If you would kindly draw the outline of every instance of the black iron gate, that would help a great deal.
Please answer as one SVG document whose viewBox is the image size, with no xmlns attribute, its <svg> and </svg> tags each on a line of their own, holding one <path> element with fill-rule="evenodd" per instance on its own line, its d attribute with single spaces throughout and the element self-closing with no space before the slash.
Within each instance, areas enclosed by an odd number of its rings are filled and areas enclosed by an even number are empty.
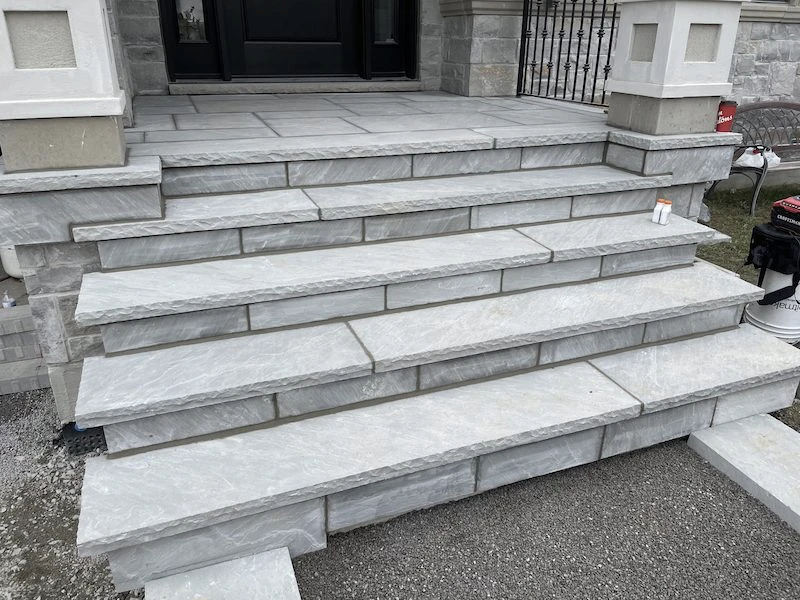
<svg viewBox="0 0 800 600">
<path fill-rule="evenodd" d="M 618 7 L 607 0 L 524 0 L 524 6 L 517 91 L 518 95 L 528 95 L 602 105 L 606 103 L 606 84 L 611 68 L 610 61 L 613 47 Z"/>
</svg>

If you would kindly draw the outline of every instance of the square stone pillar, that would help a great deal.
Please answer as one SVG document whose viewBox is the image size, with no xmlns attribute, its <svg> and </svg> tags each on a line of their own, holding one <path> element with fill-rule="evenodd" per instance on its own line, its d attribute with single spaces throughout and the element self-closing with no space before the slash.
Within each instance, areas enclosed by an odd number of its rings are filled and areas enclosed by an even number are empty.
<svg viewBox="0 0 800 600">
<path fill-rule="evenodd" d="M 125 163 L 125 146 L 121 122 L 126 100 L 118 85 L 104 0 L 0 0 L 0 103 L 0 139 L 6 172 L 63 168 L 119 166 Z"/>
<path fill-rule="evenodd" d="M 612 73 L 607 87 L 612 93 L 609 100 L 609 125 L 649 134 L 705 133 L 714 131 L 720 97 L 730 93 L 732 87 L 728 80 L 742 0 L 616 0 L 622 6 Z"/>
<path fill-rule="evenodd" d="M 511 96 L 516 94 L 523 2 L 518 0 L 440 0 L 441 11 L 444 19 L 443 36 L 442 90 L 465 96 Z"/>
</svg>

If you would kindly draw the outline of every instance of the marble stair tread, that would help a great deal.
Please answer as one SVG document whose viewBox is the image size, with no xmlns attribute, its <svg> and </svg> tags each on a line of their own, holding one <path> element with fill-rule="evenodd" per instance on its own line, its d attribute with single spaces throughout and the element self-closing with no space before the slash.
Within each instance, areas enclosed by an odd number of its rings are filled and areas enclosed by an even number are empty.
<svg viewBox="0 0 800 600">
<path fill-rule="evenodd" d="M 385 133 L 358 133 L 343 135 L 300 136 L 296 137 L 143 143 L 132 145 L 129 150 L 130 156 L 159 156 L 164 167 L 177 167 L 280 162 L 446 152 L 492 149 L 494 145 L 494 138 L 468 129 L 453 129 L 429 131 L 412 131 Z"/>
<path fill-rule="evenodd" d="M 800 433 L 768 415 L 762 414 L 730 422 L 693 433 L 689 439 L 689 446 L 702 457 L 765 505 L 794 529 L 800 533 Z"/>
<path fill-rule="evenodd" d="M 520 232 L 553 251 L 553 262 L 571 260 L 614 253 L 633 252 L 643 250 L 676 245 L 705 243 L 712 240 L 716 232 L 712 229 L 681 217 L 673 216 L 667 225 L 660 225 L 652 222 L 650 212 L 630 215 L 614 216 L 595 219 L 579 220 L 517 228 Z"/>
<path fill-rule="evenodd" d="M 84 276 L 75 317 L 82 325 L 92 325 L 294 297 L 378 286 L 384 284 L 420 280 L 550 262 L 550 251 L 515 230 L 497 230 L 428 238 L 262 256 L 106 273 L 93 273 Z"/>
<path fill-rule="evenodd" d="M 547 288 L 516 294 L 351 320 L 350 325 L 374 360 L 376 373 L 422 364 L 458 358 L 475 354 L 631 325 L 750 302 L 761 298 L 764 290 L 732 276 L 729 272 L 702 263 L 688 267 L 554 288 Z"/>
<path fill-rule="evenodd" d="M 331 382 L 371 374 L 371 361 L 346 324 L 337 323 L 250 336 L 246 338 L 231 338 L 112 357 L 90 357 L 85 359 L 75 411 L 77 423 L 88 427 L 195 407 L 267 395 L 282 390 Z"/>
<path fill-rule="evenodd" d="M 503 203 L 588 194 L 606 193 L 669 186 L 672 175 L 645 177 L 603 165 L 587 166 L 545 169 L 388 182 L 384 182 L 310 188 L 305 192 L 319 207 L 322 220 L 359 217 Z"/>
<path fill-rule="evenodd" d="M 284 547 L 278 549 L 216 564 L 147 582 L 145 586 L 145 595 L 148 600 L 187 600 L 192 599 L 215 600 L 301 600 L 288 548 Z"/>
<path fill-rule="evenodd" d="M 183 233 L 232 228 L 314 221 L 319 220 L 319 208 L 299 189 L 282 190 L 207 196 L 176 198 L 165 200 L 165 219 L 78 226 L 73 229 L 73 235 L 76 242 L 96 241 Z"/>
<path fill-rule="evenodd" d="M 264 429 L 111 459 L 103 456 L 87 460 L 77 541 L 81 554 L 100 553 L 278 507 L 512 447 L 596 427 L 639 415 L 641 404 L 585 362 L 567 365 L 346 411 Z"/>
<path fill-rule="evenodd" d="M 744 389 L 800 376 L 800 350 L 749 325 L 742 325 L 736 329 L 710 336 L 675 342 L 665 345 L 641 348 L 590 360 L 592 365 L 643 402 L 643 413 L 653 412 L 709 398 L 730 394 Z M 663 365 L 670 365 L 669 376 L 661 372 Z M 703 360 L 704 356 L 714 360 Z"/>
</svg>

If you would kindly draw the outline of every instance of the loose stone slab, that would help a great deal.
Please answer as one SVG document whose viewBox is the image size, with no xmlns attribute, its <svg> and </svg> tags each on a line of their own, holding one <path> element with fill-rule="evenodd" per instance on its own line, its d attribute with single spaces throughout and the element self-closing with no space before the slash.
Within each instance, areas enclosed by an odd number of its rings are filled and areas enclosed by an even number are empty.
<svg viewBox="0 0 800 600">
<path fill-rule="evenodd" d="M 145 594 L 149 600 L 185 600 L 191 598 L 202 598 L 209 600 L 301 600 L 288 550 L 286 547 L 270 551 L 147 582 L 145 586 Z"/>
<path fill-rule="evenodd" d="M 334 219 L 478 205 L 496 204 L 547 198 L 561 198 L 588 192 L 611 192 L 668 185 L 672 176 L 643 177 L 600 165 L 580 167 L 448 177 L 433 179 L 367 184 L 320 188 L 307 190 L 309 197 L 320 207 L 322 219 Z"/>
<path fill-rule="evenodd" d="M 422 239 L 264 256 L 109 273 L 97 273 L 84 276 L 75 319 L 82 324 L 98 324 L 310 295 L 412 281 L 548 262 L 551 253 L 516 231 L 492 231 Z"/>
<path fill-rule="evenodd" d="M 658 318 L 666 318 L 709 309 L 741 304 L 759 298 L 764 291 L 708 265 L 700 264 L 690 268 L 633 276 L 622 279 L 603 280 L 566 287 L 542 289 L 518 294 L 352 320 L 351 326 L 374 359 L 376 371 L 390 370 L 577 335 L 643 323 Z"/>
<path fill-rule="evenodd" d="M 311 136 L 288 138 L 250 139 L 155 143 L 138 144 L 128 150 L 131 156 L 160 156 L 163 167 L 173 167 L 294 161 L 445 152 L 491 149 L 494 141 L 491 137 L 479 134 L 469 129 L 452 129 L 443 131 L 403 131 L 394 133 Z"/>
<path fill-rule="evenodd" d="M 761 413 L 769 413 L 793 405 L 800 380 L 796 377 L 784 380 L 759 386 L 738 392 L 722 395 L 718 397 L 712 425 L 717 425 Z"/>
<path fill-rule="evenodd" d="M 0 195 L 7 194 L 64 190 L 157 184 L 161 183 L 161 165 L 158 157 L 132 157 L 125 166 L 115 167 L 36 172 L 4 173 L 0 162 Z"/>
<path fill-rule="evenodd" d="M 689 446 L 705 459 L 765 505 L 795 530 L 800 532 L 800 434 L 771 416 L 758 415 L 717 426 L 692 434 L 689 439 Z"/>
<path fill-rule="evenodd" d="M 112 223 L 73 228 L 74 241 L 92 241 L 163 235 L 211 230 L 311 221 L 318 220 L 319 210 L 301 190 L 292 189 L 213 196 L 174 198 L 166 201 L 166 214 L 164 220 L 143 221 L 124 223 Z"/>
<path fill-rule="evenodd" d="M 714 230 L 697 223 L 678 217 L 672 217 L 667 225 L 652 223 L 650 214 L 633 214 L 627 215 L 533 226 L 517 229 L 522 233 L 553 251 L 553 262 L 658 248 L 699 243 L 713 238 Z"/>
<path fill-rule="evenodd" d="M 76 417 L 82 426 L 93 426 L 247 398 L 305 386 L 326 383 L 344 378 L 365 375 L 371 373 L 371 362 L 347 326 L 341 323 L 250 336 L 246 338 L 225 339 L 113 357 L 93 357 L 85 360 L 76 409 Z"/>
<path fill-rule="evenodd" d="M 192 530 L 201 522 L 209 526 L 232 518 L 331 494 L 521 445 L 589 429 L 639 415 L 641 404 L 584 362 L 517 376 L 317 417 L 262 430 L 114 459 L 98 457 L 87 460 L 78 537 L 81 554 L 95 554 Z"/>
<path fill-rule="evenodd" d="M 726 394 L 737 392 L 756 386 L 800 376 L 800 350 L 793 347 L 749 325 L 743 325 L 736 329 L 670 344 L 644 348 L 591 360 L 593 365 L 644 403 L 644 412 L 652 412 Z M 701 357 L 713 357 L 713 360 L 697 360 Z"/>
</svg>

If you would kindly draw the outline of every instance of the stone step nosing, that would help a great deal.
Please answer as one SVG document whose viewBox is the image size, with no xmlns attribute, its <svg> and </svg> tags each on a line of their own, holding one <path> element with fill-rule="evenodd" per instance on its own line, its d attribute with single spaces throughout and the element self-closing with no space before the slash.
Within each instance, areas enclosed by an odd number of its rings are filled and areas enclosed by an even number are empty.
<svg viewBox="0 0 800 600">
<path fill-rule="evenodd" d="M 78 536 L 78 548 L 83 556 L 127 547 L 222 522 L 385 480 L 523 445 L 636 419 L 641 415 L 642 401 L 584 361 L 387 403 L 266 429 L 113 459 L 98 457 L 87 462 L 83 510 Z M 740 328 L 706 336 L 711 346 L 736 346 L 741 355 L 763 343 L 767 352 L 800 365 L 796 350 L 747 325 Z M 155 513 L 148 496 L 161 492 L 157 482 L 166 477 L 176 485 L 177 496 Z M 227 484 L 212 496 L 193 493 L 192 488 L 222 476 Z M 260 465 L 269 465 L 268 473 L 248 466 L 257 457 Z M 273 452 L 280 452 L 285 464 L 267 459 Z M 147 487 L 138 482 L 147 464 Z M 388 431 L 397 443 L 385 444 Z M 317 457 L 310 464 L 302 457 L 306 455 Z M 702 410 L 711 418 L 706 399 Z M 247 480 L 239 482 L 238 474 L 247 474 Z M 338 445 L 326 439 L 337 435 Z M 292 466 L 296 463 L 306 465 L 302 470 Z M 691 352 L 684 359 L 697 360 Z M 317 446 L 329 449 L 321 455 Z"/>
</svg>

